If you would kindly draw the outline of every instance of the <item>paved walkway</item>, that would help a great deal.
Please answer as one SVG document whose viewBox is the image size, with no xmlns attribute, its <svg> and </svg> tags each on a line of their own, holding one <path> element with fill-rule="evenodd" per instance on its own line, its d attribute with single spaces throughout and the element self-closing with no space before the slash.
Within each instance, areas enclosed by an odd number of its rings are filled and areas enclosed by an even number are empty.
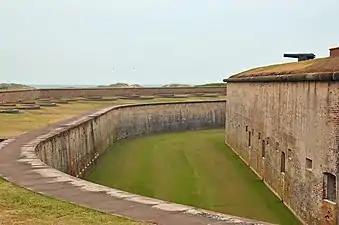
<svg viewBox="0 0 339 225">
<path fill-rule="evenodd" d="M 89 182 L 70 176 L 48 166 L 39 160 L 35 154 L 34 148 L 46 135 L 50 135 L 60 129 L 66 124 L 90 115 L 90 113 L 77 118 L 60 122 L 49 127 L 21 135 L 14 140 L 10 140 L 3 142 L 0 146 L 0 175 L 6 179 L 15 183 L 23 187 L 42 194 L 71 202 L 100 211 L 129 218 L 134 220 L 150 222 L 154 224 L 169 225 L 227 225 L 241 224 L 246 225 L 266 225 L 269 223 L 264 223 L 213 212 L 199 209 L 193 207 L 181 205 L 141 196 L 125 192 Z"/>
</svg>

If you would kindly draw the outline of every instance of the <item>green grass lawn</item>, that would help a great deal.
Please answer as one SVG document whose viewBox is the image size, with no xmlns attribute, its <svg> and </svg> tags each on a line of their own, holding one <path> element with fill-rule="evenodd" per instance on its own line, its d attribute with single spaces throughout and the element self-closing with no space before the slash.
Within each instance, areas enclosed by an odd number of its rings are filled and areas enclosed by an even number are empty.
<svg viewBox="0 0 339 225">
<path fill-rule="evenodd" d="M 26 225 L 41 225 L 45 224 L 64 225 L 95 225 L 99 224 L 108 225 L 140 225 L 144 223 L 135 222 L 122 218 L 102 213 L 88 209 L 65 202 L 44 196 L 38 194 L 18 187 L 0 178 L 0 225 L 10 225 L 15 224 Z"/>
<path fill-rule="evenodd" d="M 300 224 L 290 211 L 280 201 L 261 181 L 224 143 L 224 130 L 205 130 L 200 131 L 160 134 L 139 138 L 119 141 L 114 146 L 99 162 L 86 179 L 104 185 L 147 196 L 189 205 L 234 215 L 287 225 Z"/>
</svg>

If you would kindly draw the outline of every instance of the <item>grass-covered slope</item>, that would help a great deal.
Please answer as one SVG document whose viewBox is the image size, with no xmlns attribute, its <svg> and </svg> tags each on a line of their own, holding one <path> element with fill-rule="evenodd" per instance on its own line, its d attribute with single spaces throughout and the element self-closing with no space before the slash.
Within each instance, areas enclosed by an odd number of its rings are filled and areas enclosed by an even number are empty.
<svg viewBox="0 0 339 225">
<path fill-rule="evenodd" d="M 207 130 L 201 131 L 161 134 L 138 138 L 119 141 L 113 147 L 99 162 L 87 179 L 97 183 L 139 194 L 189 205 L 230 214 L 282 224 L 287 224 L 291 225 L 299 223 L 288 209 L 269 190 L 261 181 L 224 143 L 224 130 Z"/>
<path fill-rule="evenodd" d="M 320 58 L 312 60 L 296 62 L 279 64 L 272 65 L 260 67 L 248 70 L 231 76 L 232 78 L 236 78 L 254 76 L 276 75 L 291 74 L 319 73 L 324 72 L 334 72 L 339 71 L 339 57 L 328 57 L 326 58 Z"/>
</svg>

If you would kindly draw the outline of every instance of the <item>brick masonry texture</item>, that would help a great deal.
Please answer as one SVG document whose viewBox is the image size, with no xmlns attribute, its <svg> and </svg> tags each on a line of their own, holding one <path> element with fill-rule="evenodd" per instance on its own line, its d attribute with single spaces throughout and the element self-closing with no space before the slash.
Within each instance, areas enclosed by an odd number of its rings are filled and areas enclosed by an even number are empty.
<svg viewBox="0 0 339 225">
<path fill-rule="evenodd" d="M 37 192 L 65 200 L 108 213 L 116 214 L 137 220 L 151 221 L 157 224 L 192 224 L 229 225 L 233 224 L 256 225 L 263 225 L 268 223 L 255 221 L 205 210 L 141 196 L 110 188 L 89 182 L 70 175 L 81 176 L 102 153 L 112 144 L 119 139 L 154 133 L 213 128 L 222 128 L 225 123 L 225 101 L 206 101 L 157 103 L 117 106 L 111 107 L 67 121 L 61 122 L 44 129 L 22 135 L 8 142 L 0 151 L 0 174 L 6 179 Z"/>
<path fill-rule="evenodd" d="M 323 181 L 325 172 L 330 173 L 338 177 L 339 111 L 339 82 L 318 82 L 306 81 L 304 82 L 259 82 L 227 83 L 226 129 L 225 140 L 233 149 L 281 199 L 305 224 L 313 225 L 324 224 L 333 225 L 338 223 L 338 198 L 333 202 L 323 199 L 324 194 Z M 335 190 L 338 194 L 338 184 Z"/>
<path fill-rule="evenodd" d="M 20 90 L 6 91 L 0 92 L 0 102 L 13 102 L 34 100 L 40 98 L 64 98 L 87 97 L 95 97 L 102 96 L 100 97 L 111 96 L 130 96 L 134 94 L 142 96 L 150 96 L 160 94 L 166 94 L 170 93 L 181 94 L 208 93 L 217 93 L 222 95 L 226 94 L 226 87 L 178 87 L 176 88 L 93 88 L 55 89 L 46 89 L 24 90 Z"/>
<path fill-rule="evenodd" d="M 330 57 L 339 57 L 339 47 L 334 48 L 330 49 Z"/>
</svg>

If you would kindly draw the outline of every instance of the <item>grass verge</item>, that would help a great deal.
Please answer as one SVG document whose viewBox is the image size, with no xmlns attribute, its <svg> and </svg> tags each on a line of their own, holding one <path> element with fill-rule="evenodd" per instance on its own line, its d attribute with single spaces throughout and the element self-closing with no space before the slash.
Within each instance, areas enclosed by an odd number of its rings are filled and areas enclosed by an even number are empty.
<svg viewBox="0 0 339 225">
<path fill-rule="evenodd" d="M 301 224 L 294 216 L 281 202 L 241 160 L 224 143 L 224 130 L 206 130 L 202 131 L 162 134 L 133 139 L 118 141 L 113 147 L 99 162 L 86 179 L 104 185 L 147 196 L 189 205 L 234 215 L 256 219 L 279 224 Z"/>
<path fill-rule="evenodd" d="M 0 178 L 0 224 L 8 225 L 13 224 L 18 224 L 41 225 L 45 224 L 62 225 L 82 225 L 84 224 L 89 225 L 93 224 L 116 225 L 141 225 L 142 223 L 132 221 L 122 218 L 98 212 L 58 200 L 37 194 L 22 188 L 19 188 L 15 185 Z"/>
</svg>

